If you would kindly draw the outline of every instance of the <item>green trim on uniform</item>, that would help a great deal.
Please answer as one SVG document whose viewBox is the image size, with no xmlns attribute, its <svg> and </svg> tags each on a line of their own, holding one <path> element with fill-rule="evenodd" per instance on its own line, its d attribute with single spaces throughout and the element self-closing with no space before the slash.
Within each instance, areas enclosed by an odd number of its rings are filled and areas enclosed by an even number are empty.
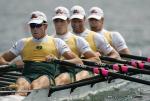
<svg viewBox="0 0 150 101">
<path fill-rule="evenodd" d="M 34 80 L 40 77 L 41 76 L 45 75 L 48 76 L 48 77 L 51 82 L 51 84 L 55 85 L 55 78 L 62 73 L 68 73 L 70 76 L 71 82 L 77 81 L 76 80 L 76 74 L 82 71 L 82 69 L 78 69 L 68 66 L 66 66 L 58 64 L 51 62 L 52 63 L 46 62 L 38 62 L 28 61 L 24 61 L 25 65 L 24 63 L 23 76 L 28 82 L 32 83 L 31 82 Z M 91 72 L 88 73 L 90 74 L 88 75 L 93 76 L 93 73 Z"/>
<path fill-rule="evenodd" d="M 69 66 L 63 65 L 61 65 L 60 68 L 60 73 L 68 73 L 70 76 L 71 82 L 77 81 L 76 80 L 76 74 L 75 69 Z"/>
<path fill-rule="evenodd" d="M 24 61 L 25 65 L 24 66 L 23 72 L 23 76 L 29 81 L 31 82 L 36 79 L 40 77 L 40 76 L 47 75 L 49 79 L 49 80 L 53 81 L 54 85 L 55 83 L 55 79 L 54 81 L 55 77 L 56 77 L 60 74 L 59 67 L 60 65 L 59 64 L 55 64 L 51 62 L 52 63 L 42 62 L 38 62 L 28 61 Z"/>
</svg>

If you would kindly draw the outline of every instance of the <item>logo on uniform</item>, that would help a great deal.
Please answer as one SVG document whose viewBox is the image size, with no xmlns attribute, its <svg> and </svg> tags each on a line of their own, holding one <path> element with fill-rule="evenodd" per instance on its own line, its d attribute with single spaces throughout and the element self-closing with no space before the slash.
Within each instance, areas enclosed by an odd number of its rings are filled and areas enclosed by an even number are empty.
<svg viewBox="0 0 150 101">
<path fill-rule="evenodd" d="M 40 50 L 44 47 L 40 46 L 36 46 L 37 51 L 38 50 Z"/>
</svg>

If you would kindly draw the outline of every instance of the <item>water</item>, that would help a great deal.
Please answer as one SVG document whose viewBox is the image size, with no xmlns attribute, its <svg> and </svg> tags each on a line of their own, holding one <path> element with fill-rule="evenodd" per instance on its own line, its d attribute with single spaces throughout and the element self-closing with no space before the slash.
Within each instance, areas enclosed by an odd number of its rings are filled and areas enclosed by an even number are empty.
<svg viewBox="0 0 150 101">
<path fill-rule="evenodd" d="M 13 43 L 23 37 L 29 36 L 28 30 L 25 28 L 26 22 L 27 22 L 29 18 L 29 14 L 33 11 L 38 10 L 43 11 L 47 16 L 49 20 L 49 28 L 48 33 L 51 34 L 54 32 L 53 22 L 52 24 L 51 18 L 53 15 L 53 9 L 58 6 L 65 6 L 70 9 L 73 5 L 77 5 L 77 4 L 82 6 L 86 9 L 86 13 L 91 6 L 97 6 L 102 8 L 104 10 L 105 18 L 105 28 L 109 30 L 116 30 L 120 32 L 126 40 L 127 44 L 132 52 L 133 54 L 137 54 L 141 51 L 144 56 L 150 56 L 149 50 L 150 50 L 149 44 L 150 42 L 149 31 L 150 33 L 150 14 L 149 10 L 150 8 L 149 3 L 150 5 L 150 0 L 0 0 L 0 37 L 0 53 L 10 48 Z M 107 101 L 149 101 L 150 99 L 149 94 L 150 96 L 150 90 L 148 90 L 149 86 L 142 85 L 133 83 L 129 83 L 131 84 L 127 86 L 123 89 L 117 90 L 119 91 L 108 92 L 98 95 L 96 96 L 98 97 L 93 97 L 93 101 L 99 101 L 100 98 L 98 96 L 101 96 L 102 100 Z M 139 96 L 136 95 L 141 95 Z"/>
</svg>

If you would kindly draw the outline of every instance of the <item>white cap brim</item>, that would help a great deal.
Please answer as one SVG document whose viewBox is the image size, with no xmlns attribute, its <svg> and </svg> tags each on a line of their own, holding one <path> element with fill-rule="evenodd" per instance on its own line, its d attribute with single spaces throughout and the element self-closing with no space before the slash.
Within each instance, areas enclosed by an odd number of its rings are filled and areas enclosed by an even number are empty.
<svg viewBox="0 0 150 101">
<path fill-rule="evenodd" d="M 86 19 L 90 19 L 93 18 L 99 20 L 103 17 L 102 16 L 94 15 L 95 14 L 91 15 Z"/>
<path fill-rule="evenodd" d="M 69 18 L 72 19 L 76 19 L 74 18 L 80 19 L 84 19 L 84 15 L 76 14 L 77 15 L 73 15 Z"/>
<path fill-rule="evenodd" d="M 43 20 L 39 19 L 32 19 L 27 23 L 29 24 L 34 23 L 39 24 L 43 23 Z"/>
<path fill-rule="evenodd" d="M 58 19 L 66 20 L 68 18 L 66 16 L 60 15 L 59 16 L 55 16 L 51 19 L 53 20 Z"/>
</svg>

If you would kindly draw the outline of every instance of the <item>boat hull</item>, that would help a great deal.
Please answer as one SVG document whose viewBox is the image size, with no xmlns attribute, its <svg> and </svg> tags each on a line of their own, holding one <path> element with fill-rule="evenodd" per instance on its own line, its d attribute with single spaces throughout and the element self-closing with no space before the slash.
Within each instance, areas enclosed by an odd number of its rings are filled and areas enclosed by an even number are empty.
<svg viewBox="0 0 150 101">
<path fill-rule="evenodd" d="M 124 86 L 130 82 L 128 81 L 123 80 L 119 79 L 115 79 L 117 80 L 114 80 L 110 83 L 106 82 L 108 81 L 98 83 L 96 84 L 92 87 L 91 86 L 91 85 L 84 86 L 76 88 L 71 94 L 70 91 L 72 90 L 68 89 L 54 92 L 49 98 L 48 96 L 49 90 L 47 89 L 43 89 L 34 91 L 29 94 L 28 97 L 27 97 L 22 101 L 61 101 L 66 100 L 64 101 L 68 100 L 71 101 L 77 99 L 75 100 L 80 99 L 87 99 L 88 95 L 92 95 L 91 94 L 94 96 L 96 94 L 101 92 L 114 90 L 120 88 L 122 86 Z"/>
</svg>

